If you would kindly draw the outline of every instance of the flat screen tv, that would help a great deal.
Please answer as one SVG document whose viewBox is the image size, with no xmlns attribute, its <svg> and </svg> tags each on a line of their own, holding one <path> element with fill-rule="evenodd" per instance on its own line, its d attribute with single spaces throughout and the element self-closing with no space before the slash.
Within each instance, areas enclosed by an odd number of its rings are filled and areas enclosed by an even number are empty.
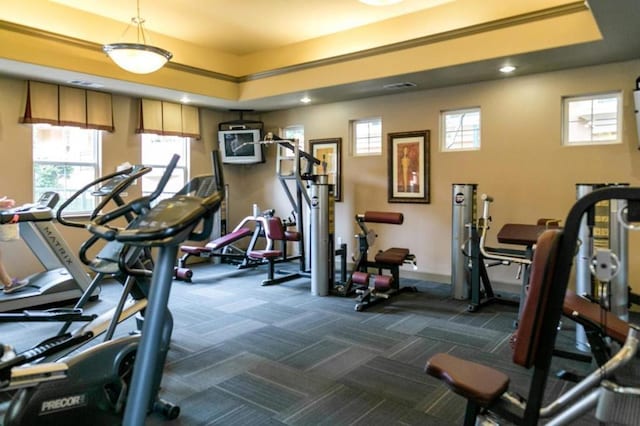
<svg viewBox="0 0 640 426">
<path fill-rule="evenodd" d="M 230 130 L 223 130 L 218 132 L 219 140 L 219 144 L 222 162 L 225 164 L 253 164 L 263 162 L 263 158 L 262 145 L 258 143 L 261 137 L 259 129 L 241 129 L 239 130 L 234 129 Z"/>
</svg>

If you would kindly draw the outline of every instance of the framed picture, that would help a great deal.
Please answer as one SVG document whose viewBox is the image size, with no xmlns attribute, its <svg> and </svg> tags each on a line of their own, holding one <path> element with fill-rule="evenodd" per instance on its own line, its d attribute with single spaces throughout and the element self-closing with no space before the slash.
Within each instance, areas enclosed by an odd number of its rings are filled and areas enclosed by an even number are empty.
<svg viewBox="0 0 640 426">
<path fill-rule="evenodd" d="M 388 203 L 430 203 L 429 181 L 430 155 L 430 134 L 429 130 L 394 133 L 388 133 Z"/>
<path fill-rule="evenodd" d="M 311 153 L 313 156 L 321 161 L 321 165 L 314 165 L 313 174 L 324 174 L 328 176 L 328 183 L 334 187 L 334 191 L 335 201 L 341 201 L 342 192 L 341 177 L 341 138 L 331 138 L 327 139 L 309 140 Z"/>
</svg>

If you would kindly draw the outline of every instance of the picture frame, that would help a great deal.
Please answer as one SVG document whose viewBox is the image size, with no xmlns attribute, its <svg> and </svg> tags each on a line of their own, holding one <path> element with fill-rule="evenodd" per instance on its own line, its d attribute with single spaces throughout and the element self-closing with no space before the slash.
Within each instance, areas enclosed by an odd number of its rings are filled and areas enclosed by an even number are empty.
<svg viewBox="0 0 640 426">
<path fill-rule="evenodd" d="M 341 168 L 342 157 L 341 152 L 342 138 L 328 138 L 326 139 L 317 139 L 309 141 L 310 151 L 313 156 L 321 161 L 321 165 L 314 165 L 313 170 L 313 174 L 326 174 L 328 177 L 328 183 L 334 187 L 334 195 L 335 201 L 342 201 L 342 195 Z"/>
<path fill-rule="evenodd" d="M 388 203 L 430 203 L 430 130 L 425 130 L 393 133 L 388 133 Z"/>
</svg>

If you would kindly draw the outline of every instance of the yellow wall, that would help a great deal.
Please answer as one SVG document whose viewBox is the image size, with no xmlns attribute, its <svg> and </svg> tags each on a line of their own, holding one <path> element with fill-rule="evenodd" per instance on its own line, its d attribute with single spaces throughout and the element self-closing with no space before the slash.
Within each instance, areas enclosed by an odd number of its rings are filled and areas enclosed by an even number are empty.
<svg viewBox="0 0 640 426">
<path fill-rule="evenodd" d="M 263 120 L 268 131 L 296 124 L 304 125 L 306 140 L 339 137 L 343 140 L 343 201 L 336 205 L 336 235 L 349 245 L 349 254 L 355 250 L 353 215 L 369 210 L 402 211 L 406 217 L 404 226 L 373 225 L 379 236 L 376 248 L 402 246 L 410 248 L 417 255 L 419 276 L 446 282 L 450 273 L 451 207 L 451 184 L 456 183 L 478 183 L 480 193 L 486 192 L 495 197 L 492 213 L 494 234 L 506 222 L 530 223 L 540 216 L 564 218 L 575 199 L 575 184 L 579 182 L 627 182 L 640 185 L 640 155 L 635 125 L 632 91 L 640 71 L 640 60 L 621 63 L 527 76 L 432 90 L 416 91 L 360 100 L 299 108 L 246 117 Z M 622 89 L 624 95 L 623 144 L 588 147 L 561 147 L 561 97 L 567 95 L 577 95 Z M 14 197 L 20 203 L 31 201 L 31 127 L 17 123 L 23 107 L 24 82 L 0 77 L 0 150 L 0 193 Z M 424 129 L 431 131 L 431 204 L 388 204 L 387 199 L 387 133 Z M 288 216 L 290 208 L 275 177 L 275 146 L 266 147 L 267 163 L 250 166 L 225 166 L 225 177 L 230 187 L 230 227 L 251 213 L 251 205 L 256 203 L 263 209 L 274 207 L 281 216 Z M 482 113 L 482 150 L 473 152 L 444 153 L 439 150 L 439 115 L 441 110 L 480 106 Z M 115 133 L 105 134 L 103 144 L 103 172 L 112 171 L 118 163 L 139 161 L 139 136 L 134 134 L 136 99 L 114 95 Z M 349 120 L 378 116 L 383 119 L 383 156 L 354 158 L 349 151 Z M 238 119 L 237 114 L 202 110 L 201 117 L 203 140 L 192 142 L 192 175 L 210 172 L 210 151 L 216 144 L 217 125 L 221 121 Z M 36 271 L 38 265 L 24 260 L 30 256 L 22 242 L 0 244 L 10 269 L 16 276 Z M 76 248 L 84 236 L 82 231 L 65 230 L 64 234 Z M 631 256 L 631 282 L 639 274 Z M 638 247 L 638 236 L 631 235 L 632 250 Z"/>
</svg>

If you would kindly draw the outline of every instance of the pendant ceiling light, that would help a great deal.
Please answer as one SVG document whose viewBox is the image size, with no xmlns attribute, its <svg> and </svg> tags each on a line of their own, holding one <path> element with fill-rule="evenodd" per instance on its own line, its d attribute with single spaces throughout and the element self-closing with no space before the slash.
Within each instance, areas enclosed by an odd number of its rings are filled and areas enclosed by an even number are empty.
<svg viewBox="0 0 640 426">
<path fill-rule="evenodd" d="M 146 44 L 146 38 L 143 25 L 145 21 L 140 15 L 140 11 L 139 0 L 137 0 L 137 16 L 130 19 L 136 28 L 137 34 L 137 43 L 119 43 L 107 44 L 103 46 L 103 50 L 118 66 L 127 71 L 139 74 L 146 74 L 154 72 L 163 67 L 173 56 L 170 52 L 161 48 Z M 130 24 L 123 35 L 129 30 Z"/>
</svg>

